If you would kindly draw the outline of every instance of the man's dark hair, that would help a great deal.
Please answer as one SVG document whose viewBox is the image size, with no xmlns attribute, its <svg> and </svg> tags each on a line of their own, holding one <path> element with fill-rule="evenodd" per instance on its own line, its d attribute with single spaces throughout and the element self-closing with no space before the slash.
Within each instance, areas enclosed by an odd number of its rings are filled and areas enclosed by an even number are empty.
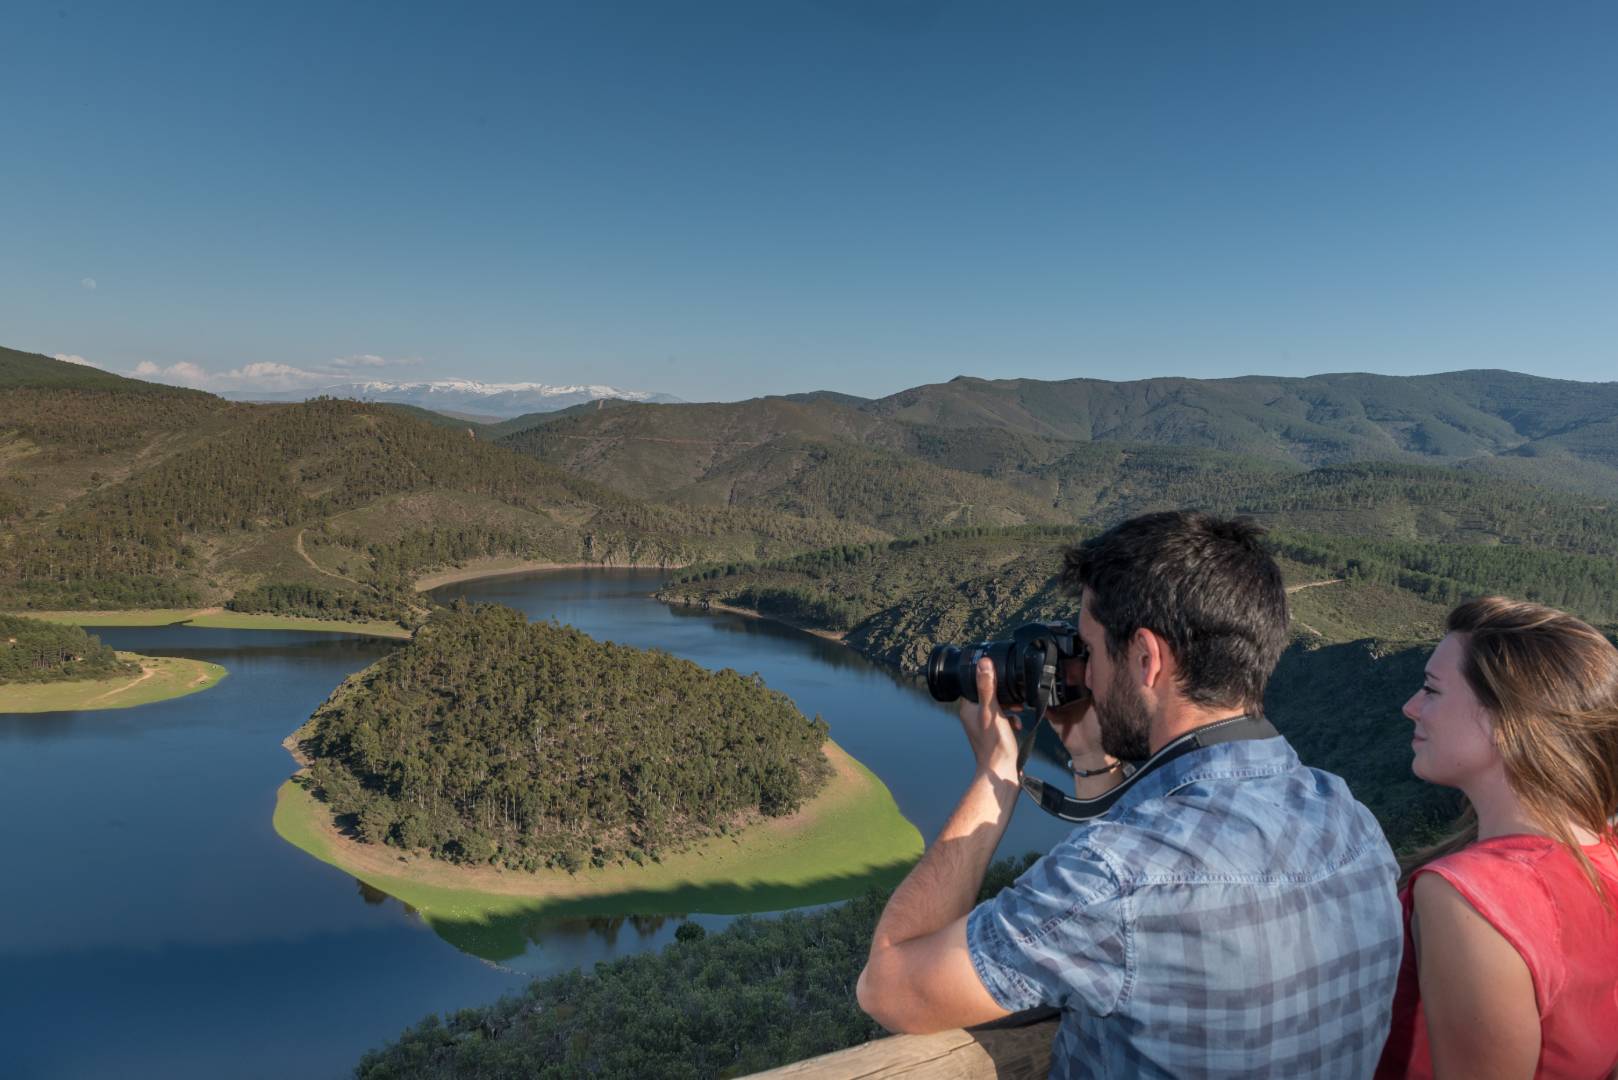
<svg viewBox="0 0 1618 1080">
<path fill-rule="evenodd" d="M 1130 519 L 1065 551 L 1061 584 L 1076 597 L 1087 587 L 1094 593 L 1088 612 L 1104 628 L 1109 655 L 1120 658 L 1136 630 L 1147 628 L 1165 640 L 1179 664 L 1179 688 L 1192 702 L 1205 707 L 1244 707 L 1256 716 L 1261 711 L 1265 686 L 1289 636 L 1287 600 L 1280 569 L 1259 541 L 1265 531 L 1248 519 L 1222 520 L 1200 512 L 1153 513 Z"/>
</svg>

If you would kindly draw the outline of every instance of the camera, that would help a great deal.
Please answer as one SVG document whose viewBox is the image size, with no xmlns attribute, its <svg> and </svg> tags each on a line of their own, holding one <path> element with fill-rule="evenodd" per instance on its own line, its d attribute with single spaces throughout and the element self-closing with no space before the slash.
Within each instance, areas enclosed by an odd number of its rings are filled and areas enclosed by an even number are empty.
<svg viewBox="0 0 1618 1080">
<path fill-rule="evenodd" d="M 963 698 L 977 702 L 976 667 L 979 659 L 987 656 L 994 665 L 997 700 L 1002 707 L 1033 707 L 1041 716 L 1046 709 L 1087 698 L 1081 667 L 1076 680 L 1067 680 L 1068 660 L 1086 661 L 1088 654 L 1072 623 L 1029 623 L 1017 628 L 1009 640 L 991 641 L 965 646 L 946 644 L 933 647 L 926 668 L 928 688 L 933 698 L 943 703 Z"/>
</svg>

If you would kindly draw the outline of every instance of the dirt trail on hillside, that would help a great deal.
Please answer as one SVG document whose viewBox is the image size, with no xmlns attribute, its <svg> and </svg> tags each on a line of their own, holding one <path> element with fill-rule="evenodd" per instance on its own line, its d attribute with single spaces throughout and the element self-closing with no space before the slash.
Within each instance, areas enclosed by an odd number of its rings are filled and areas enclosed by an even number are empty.
<svg viewBox="0 0 1618 1080">
<path fill-rule="evenodd" d="M 343 575 L 325 569 L 318 565 L 307 552 L 304 545 L 304 537 L 305 529 L 300 529 L 295 538 L 294 545 L 295 552 L 306 564 L 317 572 L 352 585 L 358 585 L 359 583 Z"/>
<path fill-rule="evenodd" d="M 86 704 L 92 704 L 122 693 L 131 689 L 156 674 L 158 669 L 155 665 L 150 666 L 142 664 L 143 671 L 141 675 L 125 685 L 112 689 L 89 700 Z"/>
<path fill-rule="evenodd" d="M 1285 587 L 1288 594 L 1295 593 L 1304 589 L 1326 586 L 1345 583 L 1346 579 L 1324 579 L 1326 580 L 1314 581 Z"/>
</svg>

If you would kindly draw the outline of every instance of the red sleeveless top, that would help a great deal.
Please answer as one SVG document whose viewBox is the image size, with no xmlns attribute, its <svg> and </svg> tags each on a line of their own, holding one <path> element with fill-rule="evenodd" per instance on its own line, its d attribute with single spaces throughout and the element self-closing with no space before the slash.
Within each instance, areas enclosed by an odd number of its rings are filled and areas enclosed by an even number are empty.
<svg viewBox="0 0 1618 1080">
<path fill-rule="evenodd" d="M 1576 859 L 1561 844 L 1542 836 L 1513 835 L 1489 839 L 1424 865 L 1416 873 L 1439 873 L 1519 952 L 1531 974 L 1541 1025 L 1541 1051 L 1536 1073 L 1538 1077 L 1608 1077 L 1618 1062 L 1618 915 L 1609 914 Z M 1410 930 L 1415 874 L 1400 893 L 1406 929 L 1405 949 L 1393 1003 L 1391 1032 L 1377 1070 L 1377 1078 L 1434 1076 Z M 1618 857 L 1607 843 L 1583 848 L 1602 879 L 1612 903 L 1618 908 Z"/>
</svg>

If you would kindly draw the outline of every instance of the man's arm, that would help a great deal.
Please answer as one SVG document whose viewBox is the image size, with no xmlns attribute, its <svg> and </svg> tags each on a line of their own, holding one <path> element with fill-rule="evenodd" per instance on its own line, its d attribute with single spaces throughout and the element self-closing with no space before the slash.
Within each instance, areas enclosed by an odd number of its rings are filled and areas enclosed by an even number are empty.
<svg viewBox="0 0 1618 1080">
<path fill-rule="evenodd" d="M 961 718 L 978 764 L 973 780 L 935 842 L 892 895 L 876 927 L 868 961 L 856 988 L 861 1007 L 882 1025 L 895 1032 L 924 1033 L 985 1022 L 1008 1015 L 984 987 L 971 961 L 966 940 L 966 920 L 993 854 L 1011 818 L 1018 792 L 1014 726 L 996 704 L 993 670 L 989 660 L 981 660 L 977 672 L 978 705 L 962 702 Z"/>
</svg>

